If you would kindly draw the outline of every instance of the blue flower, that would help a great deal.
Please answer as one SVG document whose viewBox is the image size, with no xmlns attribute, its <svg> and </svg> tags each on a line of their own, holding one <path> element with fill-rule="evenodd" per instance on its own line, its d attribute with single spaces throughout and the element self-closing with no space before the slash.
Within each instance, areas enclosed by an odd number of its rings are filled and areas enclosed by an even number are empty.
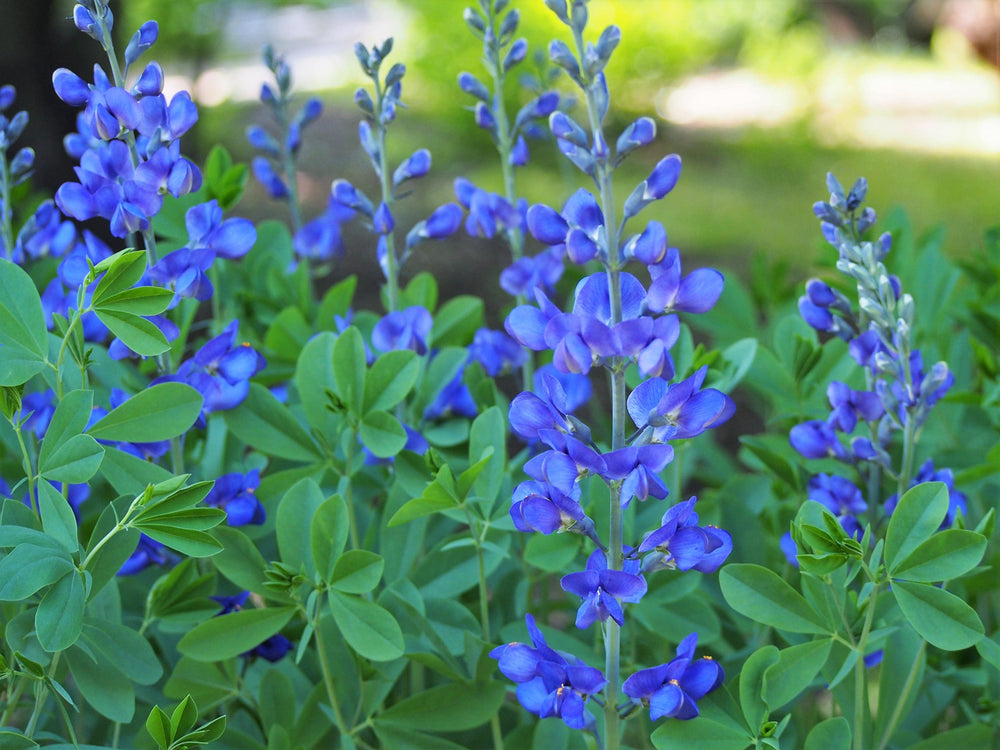
<svg viewBox="0 0 1000 750">
<path fill-rule="evenodd" d="M 489 655 L 498 660 L 498 667 L 505 676 L 518 684 L 516 697 L 525 709 L 541 718 L 558 716 L 571 728 L 582 729 L 595 723 L 593 716 L 584 709 L 589 696 L 599 693 L 607 683 L 600 670 L 588 666 L 575 657 L 554 650 L 548 646 L 532 615 L 526 614 L 526 622 L 533 646 L 514 642 L 493 649 Z"/>
<path fill-rule="evenodd" d="M 406 309 L 389 313 L 376 324 L 372 333 L 372 345 L 379 351 L 385 352 L 403 349 L 411 349 L 421 356 L 427 352 L 427 341 L 433 325 L 433 318 L 425 308 L 418 306 L 412 306 Z"/>
<path fill-rule="evenodd" d="M 256 496 L 255 493 L 260 484 L 259 470 L 254 469 L 247 473 L 230 473 L 219 477 L 204 500 L 205 504 L 225 510 L 227 514 L 227 525 L 232 526 L 255 525 L 263 524 L 266 518 L 265 509 Z"/>
<path fill-rule="evenodd" d="M 678 645 L 676 657 L 668 663 L 652 668 L 640 670 L 626 679 L 621 689 L 636 704 L 650 709 L 650 717 L 654 721 L 664 717 L 686 720 L 699 716 L 697 701 L 721 685 L 725 677 L 723 667 L 709 657 L 694 660 L 694 653 L 697 642 L 697 633 L 692 633 Z"/>
<path fill-rule="evenodd" d="M 140 538 L 136 549 L 119 570 L 117 575 L 124 576 L 137 574 L 150 565 L 165 565 L 172 562 L 173 558 L 165 546 L 144 534 L 140 534 Z"/>
<path fill-rule="evenodd" d="M 639 384 L 628 397 L 627 406 L 630 415 L 637 428 L 644 434 L 640 440 L 656 442 L 694 437 L 708 429 L 716 427 L 727 421 L 735 411 L 735 405 L 727 395 L 716 389 L 700 389 L 707 373 L 707 367 L 702 367 L 690 377 L 673 385 L 661 378 L 651 378 Z"/>
<path fill-rule="evenodd" d="M 512 370 L 522 366 L 527 358 L 527 352 L 504 332 L 481 328 L 476 331 L 472 344 L 469 347 L 470 360 L 479 362 L 488 376 L 495 377 L 508 370 Z"/>
<path fill-rule="evenodd" d="M 585 571 L 570 573 L 562 578 L 560 584 L 565 591 L 580 596 L 583 600 L 577 614 L 576 626 L 583 630 L 597 620 L 603 622 L 610 617 L 620 626 L 624 624 L 624 616 L 620 601 L 637 603 L 647 591 L 647 585 L 639 570 L 638 560 L 626 560 L 624 570 L 612 570 L 607 568 L 607 559 L 603 550 L 597 549 L 589 556 Z"/>
<path fill-rule="evenodd" d="M 638 555 L 649 553 L 643 560 L 644 573 L 662 569 L 697 570 L 703 573 L 714 573 L 728 557 L 732 550 L 732 539 L 729 533 L 715 526 L 698 527 L 699 516 L 694 510 L 696 498 L 692 497 L 687 501 L 677 504 L 666 511 L 661 520 L 661 527 L 647 535 L 637 550 Z"/>
</svg>

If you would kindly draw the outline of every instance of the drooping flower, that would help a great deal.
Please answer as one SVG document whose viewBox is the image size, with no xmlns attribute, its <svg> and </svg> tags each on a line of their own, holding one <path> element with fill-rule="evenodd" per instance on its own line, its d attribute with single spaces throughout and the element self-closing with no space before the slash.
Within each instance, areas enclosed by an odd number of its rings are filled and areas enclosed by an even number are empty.
<svg viewBox="0 0 1000 750">
<path fill-rule="evenodd" d="M 728 557 L 732 550 L 732 538 L 728 532 L 715 526 L 698 526 L 699 517 L 694 508 L 696 497 L 691 498 L 668 509 L 662 518 L 660 528 L 647 535 L 637 550 L 638 555 L 645 555 L 642 566 L 644 573 L 662 569 L 697 570 L 703 573 L 714 573 Z"/>
</svg>

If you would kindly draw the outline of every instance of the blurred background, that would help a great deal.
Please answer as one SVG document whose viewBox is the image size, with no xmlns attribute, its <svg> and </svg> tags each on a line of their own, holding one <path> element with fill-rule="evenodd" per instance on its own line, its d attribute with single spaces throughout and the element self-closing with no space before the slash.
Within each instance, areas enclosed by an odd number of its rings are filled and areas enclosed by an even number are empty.
<svg viewBox="0 0 1000 750">
<path fill-rule="evenodd" d="M 613 136 L 639 114 L 655 115 L 659 128 L 658 143 L 626 161 L 617 191 L 621 200 L 663 154 L 677 151 L 684 159 L 684 174 L 677 190 L 648 216 L 665 222 L 671 240 L 683 253 L 776 283 L 799 283 L 824 250 L 810 204 L 825 197 L 824 175 L 831 170 L 847 185 L 862 174 L 870 181 L 869 203 L 878 209 L 905 206 L 918 235 L 945 223 L 944 252 L 957 257 L 978 252 L 984 228 L 1000 223 L 1000 0 L 592 0 L 592 35 L 611 22 L 622 27 L 622 42 L 608 71 L 613 109 L 609 131 Z M 501 187 L 497 157 L 487 134 L 476 128 L 455 76 L 465 69 L 487 79 L 480 63 L 481 47 L 460 18 L 467 0 L 126 0 L 112 5 L 122 45 L 143 20 L 158 19 L 161 36 L 153 52 L 168 74 L 168 90 L 190 89 L 202 112 L 196 132 L 184 138 L 184 151 L 199 161 L 218 140 L 240 161 L 254 156 L 243 135 L 248 124 L 274 125 L 256 99 L 268 74 L 259 55 L 267 42 L 289 61 L 300 98 L 315 94 L 324 99 L 324 117 L 309 130 L 300 160 L 306 219 L 323 211 L 332 178 L 344 177 L 369 190 L 376 184 L 355 137 L 360 115 L 350 95 L 363 82 L 351 49 L 357 40 L 372 45 L 391 35 L 397 42 L 390 60 L 406 62 L 405 104 L 391 132 L 390 155 L 394 163 L 422 145 L 434 153 L 434 168 L 407 204 L 413 222 L 452 196 L 452 179 L 463 174 L 489 190 Z M 36 186 L 49 193 L 71 176 L 71 165 L 52 144 L 73 127 L 73 112 L 51 94 L 51 69 L 68 66 L 87 78 L 101 51 L 67 21 L 73 4 L 65 0 L 0 0 L 0 81 L 14 83 L 32 118 L 26 138 L 39 154 Z M 471 267 L 490 287 L 507 260 L 500 246 L 464 237 L 443 247 L 427 247 L 410 262 L 407 275 L 428 267 L 467 285 Z M 518 190 L 533 202 L 568 194 L 586 179 L 556 155 L 553 143 L 532 143 L 533 163 L 518 174 Z M 540 0 L 514 0 L 532 50 L 543 51 L 550 39 L 567 35 Z M 238 213 L 257 219 L 286 215 L 252 180 Z M 348 235 L 348 268 L 375 274 L 371 234 Z M 507 95 L 513 105 L 530 97 L 511 82 Z"/>
</svg>

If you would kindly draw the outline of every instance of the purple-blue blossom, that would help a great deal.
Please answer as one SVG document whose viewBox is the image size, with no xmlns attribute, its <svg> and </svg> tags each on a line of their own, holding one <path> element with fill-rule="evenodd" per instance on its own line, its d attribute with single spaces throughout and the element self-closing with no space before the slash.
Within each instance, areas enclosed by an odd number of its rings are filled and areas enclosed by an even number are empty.
<svg viewBox="0 0 1000 750">
<path fill-rule="evenodd" d="M 515 642 L 494 648 L 490 653 L 491 657 L 498 660 L 498 667 L 505 676 L 518 684 L 517 693 L 518 700 L 525 709 L 541 718 L 559 716 L 570 728 L 581 729 L 593 725 L 594 717 L 584 709 L 588 698 L 602 690 L 606 681 L 600 670 L 588 666 L 574 656 L 550 649 L 531 614 L 526 614 L 526 622 L 532 645 Z"/>
<path fill-rule="evenodd" d="M 620 627 L 625 622 L 621 602 L 637 603 L 647 591 L 647 585 L 639 570 L 639 561 L 626 559 L 622 570 L 609 569 L 605 553 L 598 548 L 590 555 L 584 571 L 570 573 L 562 578 L 560 584 L 565 591 L 580 596 L 583 600 L 577 614 L 576 626 L 584 630 L 597 620 L 603 622 L 611 617 Z"/>
<path fill-rule="evenodd" d="M 212 488 L 204 500 L 206 505 L 222 508 L 227 513 L 227 526 L 259 525 L 264 523 L 266 516 L 265 509 L 255 494 L 260 485 L 260 470 L 254 469 L 246 473 L 228 473 L 217 478 Z"/>
<path fill-rule="evenodd" d="M 636 551 L 643 558 L 642 569 L 646 573 L 662 569 L 697 570 L 703 573 L 714 573 L 728 557 L 732 550 L 732 538 L 728 532 L 712 525 L 699 526 L 699 517 L 694 508 L 696 497 L 692 497 L 688 500 L 674 505 L 663 514 L 660 527 L 647 535 Z"/>
<path fill-rule="evenodd" d="M 622 691 L 637 705 L 650 708 L 650 717 L 654 721 L 664 717 L 686 720 L 699 716 L 697 701 L 721 685 L 725 677 L 723 667 L 710 657 L 694 658 L 698 634 L 693 632 L 678 645 L 676 657 L 668 663 L 639 671 L 627 678 L 622 686 Z"/>
</svg>

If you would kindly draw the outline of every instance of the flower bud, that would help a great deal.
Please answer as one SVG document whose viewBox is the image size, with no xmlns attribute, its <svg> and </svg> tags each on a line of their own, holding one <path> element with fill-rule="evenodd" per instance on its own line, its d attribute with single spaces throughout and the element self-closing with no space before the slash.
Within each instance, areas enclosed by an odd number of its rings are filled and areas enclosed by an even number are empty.
<svg viewBox="0 0 1000 750">
<path fill-rule="evenodd" d="M 677 154 L 671 154 L 660 161 L 647 179 L 643 197 L 647 200 L 659 200 L 669 193 L 675 187 L 680 176 L 682 164 L 681 159 Z"/>
<path fill-rule="evenodd" d="M 506 72 L 523 61 L 527 55 L 528 45 L 526 39 L 520 38 L 513 43 L 507 53 L 502 63 L 503 70 Z"/>
<path fill-rule="evenodd" d="M 463 72 L 458 77 L 458 83 L 461 90 L 466 93 L 484 102 L 488 103 L 491 98 L 489 91 L 483 83 L 473 75 L 467 72 Z"/>
</svg>

